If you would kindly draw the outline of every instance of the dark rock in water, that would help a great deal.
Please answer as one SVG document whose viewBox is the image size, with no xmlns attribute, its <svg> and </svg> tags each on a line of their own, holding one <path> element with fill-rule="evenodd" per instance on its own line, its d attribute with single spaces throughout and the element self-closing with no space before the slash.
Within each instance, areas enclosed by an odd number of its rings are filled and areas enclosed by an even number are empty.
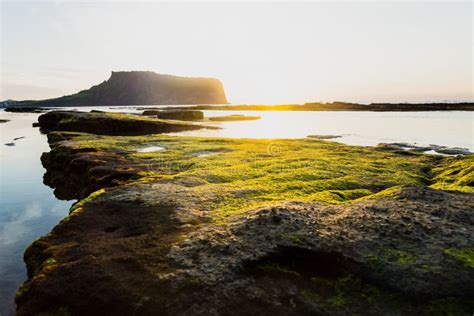
<svg viewBox="0 0 474 316">
<path fill-rule="evenodd" d="M 6 123 L 10 121 L 11 120 L 5 119 L 0 119 L 0 123 Z"/>
<path fill-rule="evenodd" d="M 32 127 L 40 127 L 40 126 L 39 122 L 34 122 L 33 124 L 32 122 Z"/>
<path fill-rule="evenodd" d="M 420 145 L 401 142 L 402 143 L 384 143 L 378 144 L 379 149 L 386 150 L 390 150 L 394 151 L 403 150 L 409 152 L 431 153 L 435 153 L 445 155 L 469 155 L 473 153 L 470 150 L 466 148 L 453 147 L 453 148 L 449 147 L 431 144 L 426 146 L 420 146 Z"/>
<path fill-rule="evenodd" d="M 5 108 L 5 112 L 24 113 L 42 113 L 48 111 L 48 110 L 43 108 L 37 107 L 32 107 L 22 106 L 20 107 L 9 107 Z"/>
<path fill-rule="evenodd" d="M 18 104 L 24 105 L 53 107 L 68 106 L 90 106 L 113 105 L 140 105 L 183 104 L 200 104 L 204 103 L 215 104 L 227 103 L 223 87 L 219 80 L 212 78 L 203 78 L 181 77 L 176 76 L 159 74 L 148 71 L 121 71 L 119 72 L 112 72 L 111 77 L 107 80 L 86 90 L 70 95 L 57 98 L 37 101 L 17 101 Z"/>
<path fill-rule="evenodd" d="M 90 113 L 105 113 L 105 111 L 95 110 L 91 110 Z"/>
<path fill-rule="evenodd" d="M 15 143 L 11 142 L 9 143 L 5 143 L 6 146 L 15 146 Z"/>
<path fill-rule="evenodd" d="M 70 111 L 52 111 L 42 115 L 38 119 L 42 132 L 59 131 L 71 131 L 91 133 L 102 135 L 141 135 L 177 132 L 189 130 L 195 130 L 205 128 L 215 129 L 217 128 L 198 124 L 186 123 L 169 122 L 161 120 L 143 117 L 143 116 L 114 113 L 93 113 Z"/>
<path fill-rule="evenodd" d="M 190 121 L 201 120 L 205 117 L 204 116 L 203 112 L 199 111 L 184 110 L 182 111 L 162 111 L 158 112 L 157 117 L 161 119 L 178 120 Z"/>
<path fill-rule="evenodd" d="M 455 148 L 448 148 L 444 147 L 446 148 L 440 148 L 435 150 L 437 153 L 449 155 L 464 155 L 473 154 L 468 150 L 470 149 L 454 147 Z"/>
<path fill-rule="evenodd" d="M 343 136 L 337 135 L 309 135 L 306 137 L 310 138 L 313 138 L 322 140 L 331 139 L 340 138 Z"/>
<path fill-rule="evenodd" d="M 146 110 L 144 111 L 143 111 L 142 115 L 147 116 L 154 116 L 159 115 L 157 114 L 161 111 L 159 110 Z"/>
<path fill-rule="evenodd" d="M 23 136 L 21 137 L 17 137 L 13 139 L 14 141 L 26 138 L 27 137 Z"/>
<path fill-rule="evenodd" d="M 235 114 L 237 115 L 218 116 L 214 117 L 210 117 L 209 120 L 214 121 L 241 121 L 258 120 L 262 118 L 259 116 L 251 116 L 241 115 Z"/>
<path fill-rule="evenodd" d="M 153 109 L 149 109 L 143 111 L 142 115 L 147 116 L 155 116 L 161 119 L 177 120 L 190 121 L 194 121 L 201 120 L 205 117 L 202 111 L 190 110 L 168 110 L 168 111 Z"/>
</svg>

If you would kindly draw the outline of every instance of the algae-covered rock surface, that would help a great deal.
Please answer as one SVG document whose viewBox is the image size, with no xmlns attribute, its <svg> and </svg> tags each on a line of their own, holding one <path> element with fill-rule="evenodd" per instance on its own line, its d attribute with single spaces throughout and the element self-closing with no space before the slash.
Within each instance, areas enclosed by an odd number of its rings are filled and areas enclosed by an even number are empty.
<svg viewBox="0 0 474 316">
<path fill-rule="evenodd" d="M 52 111 L 41 115 L 38 119 L 40 128 L 43 132 L 58 131 L 74 131 L 91 133 L 103 135 L 140 135 L 177 132 L 191 130 L 195 130 L 204 128 L 215 129 L 216 127 L 207 126 L 200 124 L 195 124 L 184 122 L 179 122 L 168 120 L 163 120 L 137 115 L 118 113 L 110 113 L 97 111 L 93 112 L 63 111 Z"/>
<path fill-rule="evenodd" d="M 474 160 L 472 156 L 444 157 L 380 148 L 357 147 L 311 139 L 236 139 L 177 137 L 161 135 L 111 137 L 72 132 L 52 132 L 48 136 L 52 151 L 43 155 L 42 162 L 46 169 L 45 182 L 55 188 L 57 196 L 79 199 L 68 216 L 47 235 L 34 242 L 24 254 L 29 278 L 19 290 L 16 299 L 19 315 L 51 314 L 66 315 L 296 315 L 471 315 L 474 307 L 474 232 Z M 150 146 L 164 148 L 154 153 L 140 150 Z"/>
</svg>

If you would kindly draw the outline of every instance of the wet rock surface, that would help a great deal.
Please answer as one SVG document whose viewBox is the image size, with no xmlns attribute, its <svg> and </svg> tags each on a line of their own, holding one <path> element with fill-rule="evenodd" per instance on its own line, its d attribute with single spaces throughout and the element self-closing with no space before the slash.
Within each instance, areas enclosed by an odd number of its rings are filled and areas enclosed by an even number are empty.
<svg viewBox="0 0 474 316">
<path fill-rule="evenodd" d="M 473 153 L 469 149 L 465 148 L 455 147 L 449 147 L 445 146 L 435 145 L 434 144 L 425 146 L 407 143 L 384 143 L 377 145 L 380 147 L 390 149 L 390 148 L 416 152 L 430 153 L 430 152 L 439 154 L 448 155 L 469 155 Z"/>
<path fill-rule="evenodd" d="M 147 118 L 135 115 L 131 115 L 112 113 L 107 113 L 97 112 L 91 113 L 71 111 L 52 111 L 40 116 L 38 120 L 40 127 L 43 132 L 58 131 L 56 130 L 67 131 L 72 131 L 92 133 L 102 135 L 141 135 L 176 132 L 206 128 L 216 128 L 197 124 L 172 122 L 170 121 Z"/>
<path fill-rule="evenodd" d="M 202 111 L 194 111 L 190 110 L 188 111 L 184 110 L 182 111 L 161 111 L 157 113 L 157 117 L 161 119 L 179 120 L 190 121 L 194 121 L 201 120 L 205 117 Z"/>
</svg>

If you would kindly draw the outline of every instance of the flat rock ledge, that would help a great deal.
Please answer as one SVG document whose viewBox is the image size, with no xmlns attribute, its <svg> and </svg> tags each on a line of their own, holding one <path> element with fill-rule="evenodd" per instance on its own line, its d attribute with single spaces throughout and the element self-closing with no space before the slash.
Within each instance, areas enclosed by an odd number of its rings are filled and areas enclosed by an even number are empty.
<svg viewBox="0 0 474 316">
<path fill-rule="evenodd" d="M 192 130 L 196 130 L 205 128 L 212 129 L 217 129 L 215 127 L 194 123 L 172 121 L 156 119 L 137 115 L 100 112 L 55 111 L 51 111 L 42 115 L 38 119 L 39 125 L 42 132 L 61 131 L 70 131 L 92 133 L 100 135 L 114 135 L 118 136 L 137 135 L 141 135 L 178 132 Z"/>
<path fill-rule="evenodd" d="M 433 189 L 423 186 L 405 186 L 393 191 L 391 195 L 368 200 L 338 205 L 295 201 L 261 207 L 231 218 L 224 225 L 210 221 L 210 210 L 220 192 L 202 196 L 198 183 L 163 179 L 145 182 L 138 182 L 99 189 L 72 207 L 71 214 L 53 229 L 51 233 L 35 241 L 24 255 L 29 277 L 17 294 L 18 315 L 56 314 L 85 315 L 119 314 L 130 315 L 340 315 L 354 314 L 375 315 L 428 315 L 450 311 L 460 315 L 472 313 L 474 294 L 474 267 L 470 258 L 474 242 L 474 194 Z M 63 165 L 44 164 L 50 173 L 62 172 L 51 168 L 65 168 L 75 160 L 68 155 L 76 155 L 78 151 L 63 151 Z M 118 158 L 102 156 L 101 178 L 116 170 L 112 168 Z M 89 173 L 94 167 L 91 159 L 83 161 L 83 172 L 74 174 L 76 178 Z M 91 184 L 75 178 L 74 187 L 78 191 Z M 54 148 L 67 147 L 69 139 L 64 139 Z"/>
</svg>

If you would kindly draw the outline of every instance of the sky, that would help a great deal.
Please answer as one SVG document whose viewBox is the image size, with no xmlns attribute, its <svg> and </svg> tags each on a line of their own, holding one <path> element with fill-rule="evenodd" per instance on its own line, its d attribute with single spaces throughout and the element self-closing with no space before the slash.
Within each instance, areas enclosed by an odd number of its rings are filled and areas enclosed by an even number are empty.
<svg viewBox="0 0 474 316">
<path fill-rule="evenodd" d="M 230 103 L 301 103 L 314 101 L 385 102 L 473 101 L 473 5 L 470 1 L 458 3 L 444 2 L 304 2 L 176 3 L 152 2 L 134 3 L 57 1 L 53 2 L 1 2 L 0 100 L 42 99 L 74 93 L 106 80 L 112 71 L 129 70 L 148 70 L 166 74 L 219 78 L 222 82 Z"/>
</svg>

